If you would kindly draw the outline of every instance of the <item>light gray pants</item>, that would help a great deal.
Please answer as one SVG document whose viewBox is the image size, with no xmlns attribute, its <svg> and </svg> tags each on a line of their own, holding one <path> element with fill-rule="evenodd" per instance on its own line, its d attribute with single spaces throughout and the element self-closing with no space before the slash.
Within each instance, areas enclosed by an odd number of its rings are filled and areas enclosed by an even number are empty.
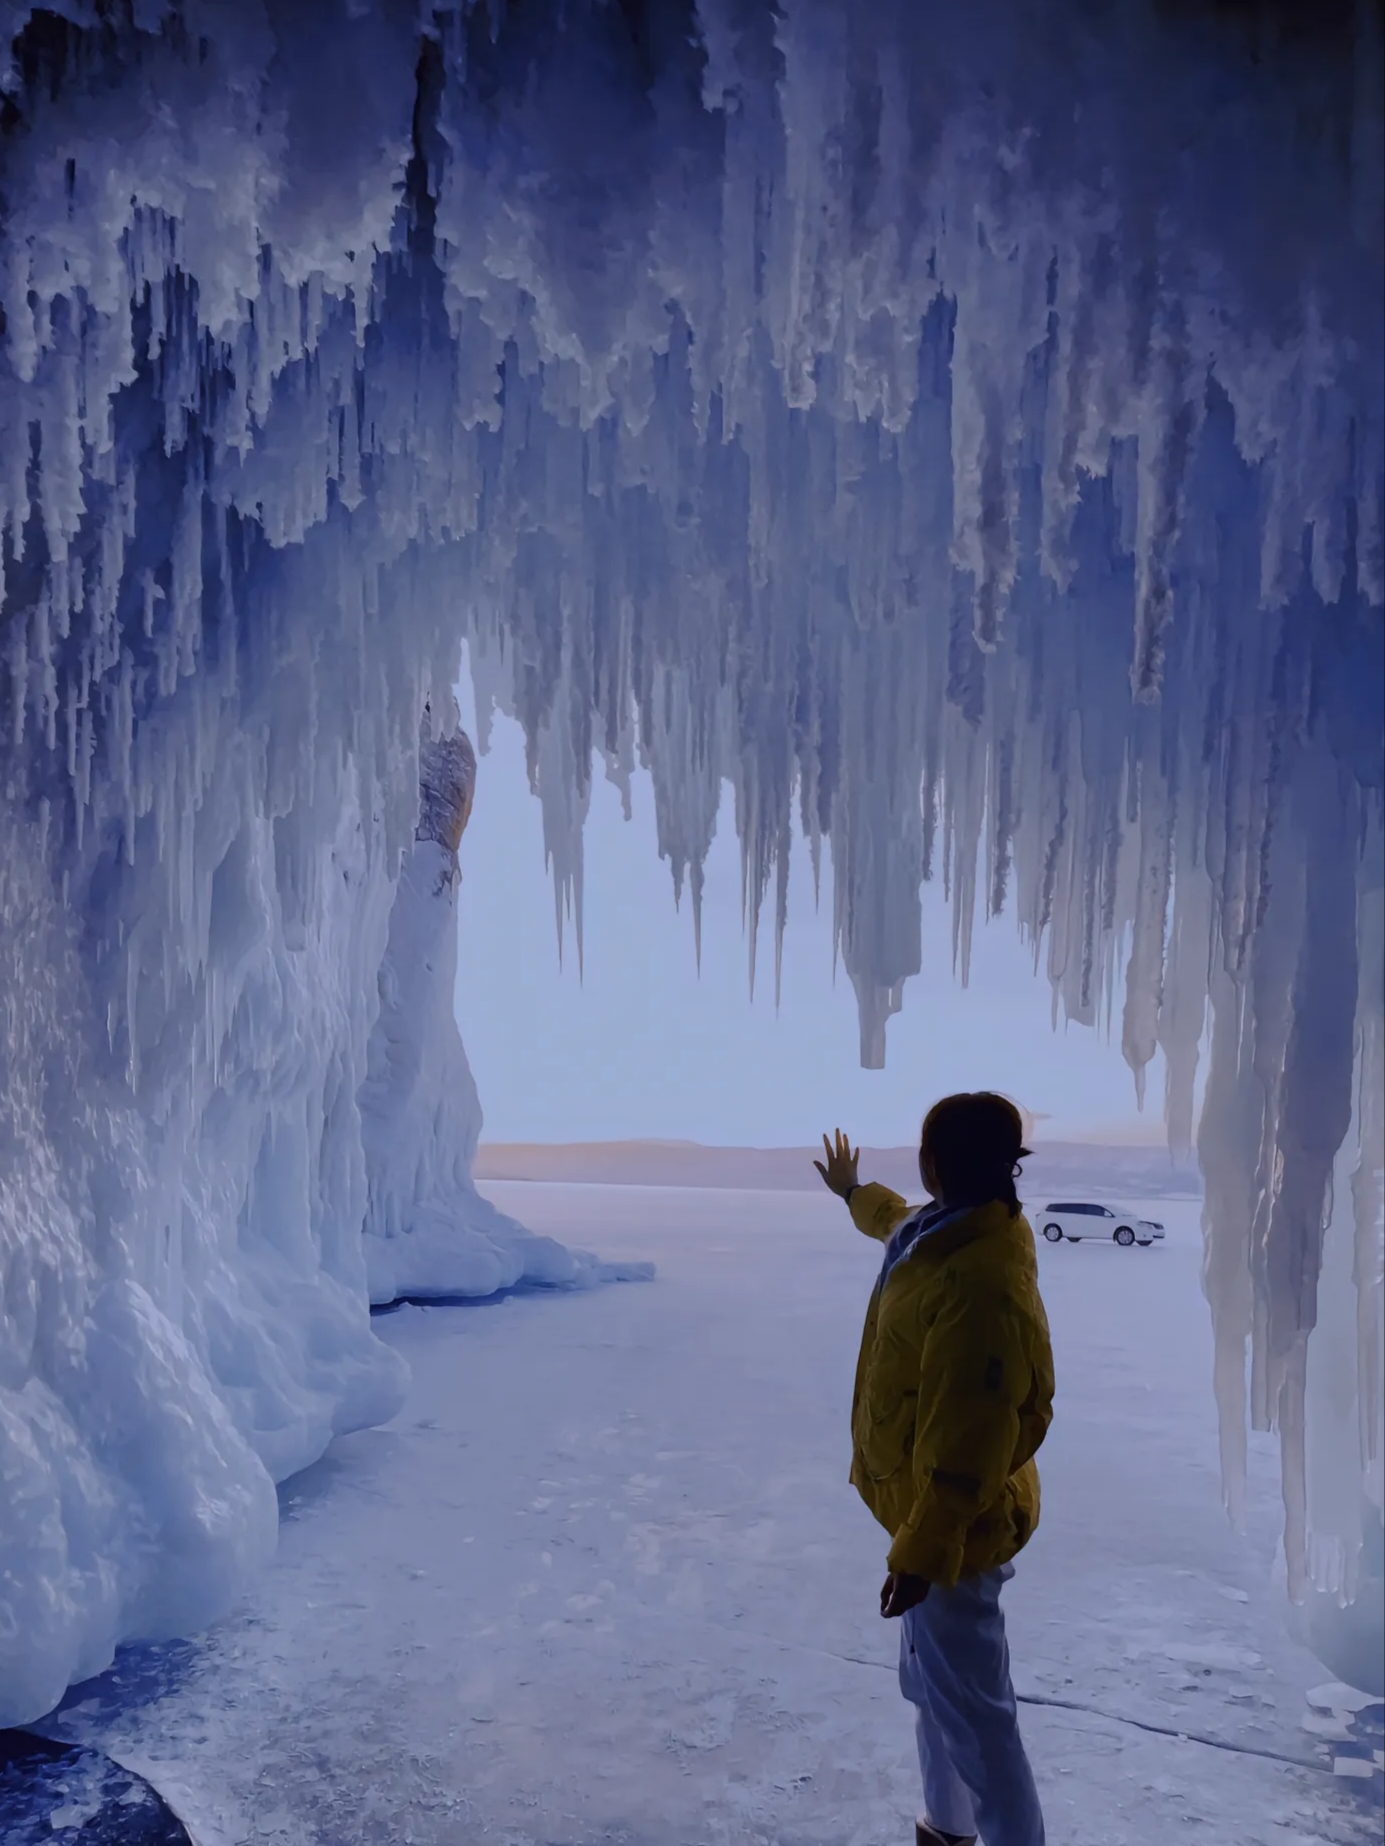
<svg viewBox="0 0 1385 1846">
<path fill-rule="evenodd" d="M 925 1600 L 902 1616 L 900 1682 L 904 1697 L 916 1706 L 916 1732 L 924 1792 L 924 1819 L 945 1832 L 980 1837 L 985 1846 L 1044 1846 L 1045 1831 L 1036 1789 L 1020 1736 L 999 1592 L 1015 1570 L 1010 1565 L 963 1581 L 951 1589 L 933 1586 Z"/>
</svg>

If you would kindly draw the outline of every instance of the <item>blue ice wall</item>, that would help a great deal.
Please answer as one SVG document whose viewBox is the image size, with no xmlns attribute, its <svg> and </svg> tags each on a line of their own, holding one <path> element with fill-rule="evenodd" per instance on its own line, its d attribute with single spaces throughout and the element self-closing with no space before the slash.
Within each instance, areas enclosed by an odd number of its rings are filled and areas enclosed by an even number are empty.
<svg viewBox="0 0 1385 1846">
<path fill-rule="evenodd" d="M 368 1185 L 358 1103 L 394 887 L 417 813 L 419 715 L 469 639 L 484 693 L 524 720 L 561 904 L 581 904 L 581 824 L 594 762 L 653 771 L 662 851 L 693 902 L 723 783 L 731 784 L 751 916 L 782 923 L 793 816 L 832 863 L 834 916 L 872 1064 L 920 954 L 919 881 L 947 880 L 963 978 L 976 905 L 1012 911 L 1070 1020 L 1117 1021 L 1136 1082 L 1162 1046 L 1172 1140 L 1200 1145 L 1229 1507 L 1237 1511 L 1246 1421 L 1282 1430 L 1291 1590 L 1354 1594 L 1365 1504 L 1381 1504 L 1382 660 L 1381 114 L 1377 18 L 1290 40 L 1154 8 L 702 0 L 696 5 L 363 6 L 348 0 L 31 9 L 7 0 L 1 144 L 0 569 L 0 904 L 10 962 L 0 1007 L 0 1467 L 18 1506 L 0 1659 L 6 1713 L 25 1717 L 127 1636 L 184 1629 L 220 1608 L 269 1543 L 268 1478 L 389 1407 L 399 1383 L 368 1331 L 360 1240 Z M 1211 1073 L 1195 1130 L 1194 1076 L 1210 1019 Z"/>
</svg>

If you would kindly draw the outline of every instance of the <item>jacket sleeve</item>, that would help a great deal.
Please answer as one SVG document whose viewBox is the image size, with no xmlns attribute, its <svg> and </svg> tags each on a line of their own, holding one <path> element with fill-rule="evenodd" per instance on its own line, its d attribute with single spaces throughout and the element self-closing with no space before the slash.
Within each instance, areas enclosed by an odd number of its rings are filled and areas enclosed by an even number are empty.
<svg viewBox="0 0 1385 1846">
<path fill-rule="evenodd" d="M 1021 1409 L 1032 1391 L 1032 1372 L 1021 1318 L 1011 1302 L 957 1292 L 942 1309 L 924 1339 L 913 1456 L 915 1504 L 888 1552 L 888 1567 L 949 1587 L 958 1580 L 968 1528 L 986 1509 L 995 1505 L 1014 1466 L 1021 1433 Z"/>
<path fill-rule="evenodd" d="M 881 1242 L 887 1241 L 894 1230 L 911 1212 L 907 1201 L 888 1187 L 877 1183 L 857 1185 L 850 1195 L 848 1206 L 854 1224 L 864 1235 Z"/>
</svg>

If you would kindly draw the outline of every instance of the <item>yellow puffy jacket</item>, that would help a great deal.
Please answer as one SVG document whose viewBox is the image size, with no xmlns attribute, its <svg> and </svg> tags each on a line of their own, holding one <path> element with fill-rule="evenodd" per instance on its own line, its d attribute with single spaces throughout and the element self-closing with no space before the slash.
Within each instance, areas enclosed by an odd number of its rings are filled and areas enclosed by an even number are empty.
<svg viewBox="0 0 1385 1846">
<path fill-rule="evenodd" d="M 868 1309 L 857 1370 L 852 1415 L 853 1455 L 851 1478 L 869 1509 L 892 1537 L 887 1566 L 947 1586 L 1010 1561 L 1038 1525 L 1040 1493 L 1034 1457 L 1051 1422 L 1054 1379 L 1048 1323 L 1039 1293 L 1034 1239 L 1027 1221 L 996 1202 L 950 1215 L 906 1250 L 876 1288 Z M 884 1243 L 912 1215 L 908 1203 L 884 1185 L 865 1184 L 852 1191 L 848 1205 L 858 1230 Z"/>
</svg>

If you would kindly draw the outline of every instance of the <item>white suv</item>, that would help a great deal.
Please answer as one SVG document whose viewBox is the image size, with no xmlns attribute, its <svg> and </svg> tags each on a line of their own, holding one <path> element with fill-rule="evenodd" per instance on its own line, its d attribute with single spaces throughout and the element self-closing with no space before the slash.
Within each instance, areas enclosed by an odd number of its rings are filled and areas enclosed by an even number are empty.
<svg viewBox="0 0 1385 1846">
<path fill-rule="evenodd" d="M 1038 1219 L 1043 1235 L 1052 1244 L 1065 1239 L 1075 1242 L 1087 1238 L 1110 1238 L 1119 1245 L 1148 1247 L 1165 1236 L 1163 1224 L 1140 1217 L 1126 1208 L 1113 1208 L 1095 1203 L 1067 1202 L 1046 1205 Z"/>
</svg>

